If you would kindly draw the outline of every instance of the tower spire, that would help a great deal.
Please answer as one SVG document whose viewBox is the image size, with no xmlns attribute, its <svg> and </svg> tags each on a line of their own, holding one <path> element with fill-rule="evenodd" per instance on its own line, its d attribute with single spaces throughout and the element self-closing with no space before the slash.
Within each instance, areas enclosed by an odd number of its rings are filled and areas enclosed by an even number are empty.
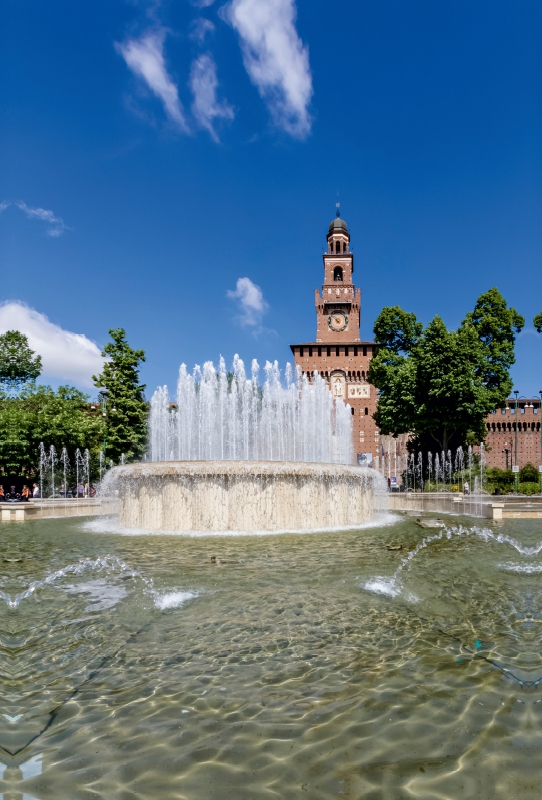
<svg viewBox="0 0 542 800">
<path fill-rule="evenodd" d="M 340 218 L 340 203 L 336 203 L 336 218 Z"/>
</svg>

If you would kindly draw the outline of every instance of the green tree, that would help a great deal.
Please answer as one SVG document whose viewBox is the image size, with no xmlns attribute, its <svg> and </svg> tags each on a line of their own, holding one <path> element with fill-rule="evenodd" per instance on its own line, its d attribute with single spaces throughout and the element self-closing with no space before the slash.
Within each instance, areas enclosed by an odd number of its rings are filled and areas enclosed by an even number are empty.
<svg viewBox="0 0 542 800">
<path fill-rule="evenodd" d="M 65 446 L 72 457 L 76 448 L 87 449 L 96 452 L 100 445 L 102 428 L 99 416 L 89 408 L 87 395 L 71 387 L 64 386 L 55 391 L 50 386 L 36 386 L 28 383 L 17 398 L 9 398 L 0 402 L 0 463 L 5 473 L 19 474 L 33 476 L 37 472 L 39 446 L 42 441 L 46 447 L 54 445 L 58 453 Z"/>
<path fill-rule="evenodd" d="M 117 463 L 123 453 L 128 461 L 140 459 L 145 449 L 147 436 L 147 420 L 148 408 L 144 396 L 145 386 L 139 384 L 139 365 L 146 360 L 144 350 L 133 350 L 126 340 L 125 329 L 109 329 L 112 341 L 106 344 L 102 355 L 108 358 L 100 375 L 92 377 L 96 386 L 106 400 L 105 434 L 107 456 Z"/>
<path fill-rule="evenodd" d="M 397 307 L 383 309 L 374 326 L 375 337 L 381 346 L 371 363 L 367 379 L 379 389 L 378 409 L 374 417 L 383 434 L 394 434 L 413 433 L 412 447 L 434 450 L 436 445 L 443 450 L 484 440 L 485 418 L 490 411 L 503 405 L 512 388 L 508 370 L 514 362 L 515 332 L 520 331 L 524 321 L 515 309 L 509 308 L 497 289 L 493 288 L 479 297 L 474 310 L 468 313 L 458 330 L 448 330 L 440 317 L 436 316 L 425 329 L 415 316 Z"/>
<path fill-rule="evenodd" d="M 541 312 L 535 316 L 533 320 L 533 323 L 537 331 L 537 332 L 541 333 L 542 331 L 542 312 Z"/>
<path fill-rule="evenodd" d="M 29 348 L 27 337 L 18 331 L 10 330 L 0 336 L 0 384 L 4 393 L 10 396 L 15 396 L 26 383 L 35 381 L 41 372 L 42 364 L 41 357 Z"/>
</svg>

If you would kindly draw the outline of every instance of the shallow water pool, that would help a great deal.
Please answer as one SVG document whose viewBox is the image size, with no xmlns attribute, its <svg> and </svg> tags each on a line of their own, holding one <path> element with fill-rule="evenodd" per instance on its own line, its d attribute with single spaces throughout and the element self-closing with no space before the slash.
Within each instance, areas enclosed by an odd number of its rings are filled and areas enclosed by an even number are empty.
<svg viewBox="0 0 542 800">
<path fill-rule="evenodd" d="M 426 531 L 407 518 L 388 516 L 364 530 L 300 535 L 230 536 L 120 535 L 112 521 L 51 520 L 1 526 L 0 635 L 0 792 L 6 798 L 123 798 L 210 800 L 370 798 L 377 799 L 538 798 L 542 795 L 539 760 L 542 725 L 542 594 L 542 526 L 539 521 L 488 522 L 450 517 L 444 530 Z"/>
</svg>

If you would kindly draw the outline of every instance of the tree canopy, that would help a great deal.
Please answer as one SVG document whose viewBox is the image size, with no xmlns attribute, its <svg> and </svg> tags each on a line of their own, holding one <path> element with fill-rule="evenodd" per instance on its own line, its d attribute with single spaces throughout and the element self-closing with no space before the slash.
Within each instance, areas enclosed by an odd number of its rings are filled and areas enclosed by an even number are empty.
<svg viewBox="0 0 542 800">
<path fill-rule="evenodd" d="M 397 306 L 384 308 L 374 324 L 375 337 L 380 346 L 370 365 L 368 380 L 379 389 L 378 408 L 374 418 L 383 434 L 412 433 L 412 445 L 418 448 L 433 450 L 438 446 L 442 450 L 483 441 L 486 432 L 485 418 L 490 411 L 503 406 L 512 388 L 509 370 L 514 361 L 515 333 L 521 330 L 525 321 L 514 308 L 510 308 L 495 287 L 480 296 L 473 311 L 469 312 L 457 330 L 449 330 L 438 315 L 424 328 L 414 315 Z"/>
<path fill-rule="evenodd" d="M 72 387 L 62 386 L 55 392 L 51 387 L 29 384 L 17 397 L 3 400 L 0 404 L 0 464 L 5 473 L 15 473 L 25 475 L 35 474 L 38 466 L 38 457 L 40 441 L 47 447 L 53 444 L 59 454 L 64 446 L 72 453 L 76 448 L 94 450 L 98 449 L 101 438 L 101 424 L 99 416 L 89 411 L 88 396 Z"/>
<path fill-rule="evenodd" d="M 106 344 L 102 355 L 108 358 L 100 375 L 93 377 L 96 387 L 101 390 L 102 398 L 105 398 L 105 436 L 107 456 L 118 462 L 123 454 L 127 461 L 139 459 L 145 450 L 147 434 L 147 405 L 144 395 L 145 385 L 139 384 L 139 365 L 146 360 L 144 350 L 135 350 L 131 348 L 126 339 L 125 329 L 109 329 L 112 341 Z"/>
<path fill-rule="evenodd" d="M 0 383 L 4 393 L 11 396 L 16 395 L 25 384 L 36 380 L 42 370 L 42 361 L 40 355 L 36 356 L 34 351 L 30 349 L 27 337 L 18 331 L 10 330 L 0 336 Z"/>
</svg>

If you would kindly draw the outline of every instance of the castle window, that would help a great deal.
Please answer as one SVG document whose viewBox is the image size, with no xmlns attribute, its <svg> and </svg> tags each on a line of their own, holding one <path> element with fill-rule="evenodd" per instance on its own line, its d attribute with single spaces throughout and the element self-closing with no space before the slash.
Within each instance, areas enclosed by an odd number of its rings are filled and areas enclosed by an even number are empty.
<svg viewBox="0 0 542 800">
<path fill-rule="evenodd" d="M 335 353 L 336 357 L 339 357 L 340 353 L 339 352 L 339 347 L 336 347 L 335 349 Z"/>
<path fill-rule="evenodd" d="M 344 242 L 343 245 L 343 253 L 346 253 L 347 247 L 346 242 Z"/>
<path fill-rule="evenodd" d="M 299 349 L 299 355 L 302 357 L 304 354 L 304 349 L 305 348 L 301 347 Z"/>
<path fill-rule="evenodd" d="M 323 349 L 320 347 L 318 347 L 318 357 L 321 357 L 322 353 L 321 350 Z"/>
<path fill-rule="evenodd" d="M 313 355 L 313 348 L 311 347 L 309 347 L 309 357 L 312 357 Z"/>
<path fill-rule="evenodd" d="M 331 348 L 329 347 L 327 347 L 327 357 L 330 357 L 331 355 Z"/>
<path fill-rule="evenodd" d="M 356 345 L 354 348 L 354 356 L 357 357 L 358 355 L 358 348 Z"/>
<path fill-rule="evenodd" d="M 351 408 L 351 413 L 353 416 L 355 412 L 354 409 L 355 408 Z"/>
<path fill-rule="evenodd" d="M 365 346 L 363 346 L 363 356 L 367 356 L 367 347 Z"/>
<path fill-rule="evenodd" d="M 367 407 L 365 407 L 365 415 L 368 416 L 369 412 Z"/>
<path fill-rule="evenodd" d="M 335 267 L 333 277 L 334 281 L 342 281 L 343 279 L 343 271 L 341 267 Z"/>
</svg>

